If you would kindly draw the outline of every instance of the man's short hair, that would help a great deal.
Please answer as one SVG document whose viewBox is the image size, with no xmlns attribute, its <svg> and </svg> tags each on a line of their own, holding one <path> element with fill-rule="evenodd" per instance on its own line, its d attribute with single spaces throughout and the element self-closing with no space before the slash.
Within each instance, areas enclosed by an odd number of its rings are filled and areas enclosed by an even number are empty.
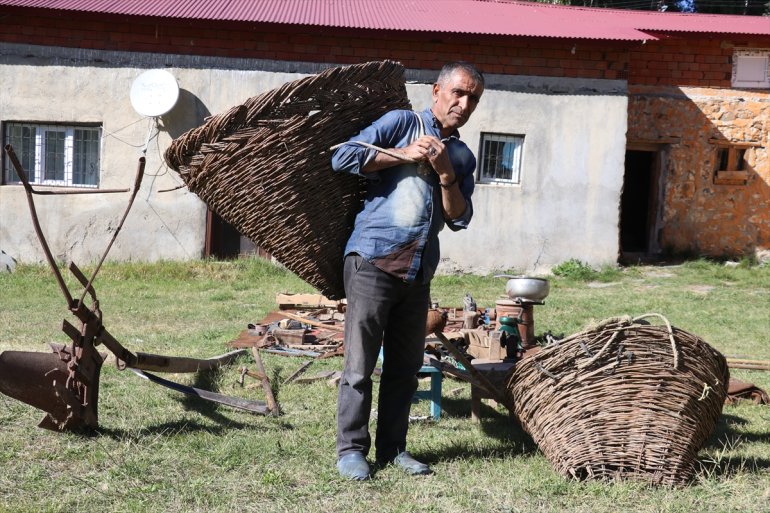
<svg viewBox="0 0 770 513">
<path fill-rule="evenodd" d="M 467 73 L 472 79 L 483 87 L 484 85 L 484 76 L 476 68 L 476 67 L 469 63 L 464 61 L 457 61 L 453 62 L 449 62 L 443 66 L 436 80 L 437 83 L 442 84 L 446 82 L 456 70 L 461 70 Z"/>
</svg>

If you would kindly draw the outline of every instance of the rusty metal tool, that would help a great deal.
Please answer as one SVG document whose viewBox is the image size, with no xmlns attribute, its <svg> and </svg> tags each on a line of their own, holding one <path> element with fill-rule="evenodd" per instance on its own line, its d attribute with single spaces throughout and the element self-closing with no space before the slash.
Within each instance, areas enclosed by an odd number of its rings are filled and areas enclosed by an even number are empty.
<svg viewBox="0 0 770 513">
<path fill-rule="evenodd" d="M 68 429 L 74 431 L 86 430 L 96 428 L 98 424 L 97 402 L 98 398 L 99 374 L 104 357 L 95 351 L 81 351 L 79 359 L 75 360 L 71 352 L 64 349 L 56 353 L 51 353 L 16 351 L 5 351 L 0 354 L 0 392 L 6 395 L 44 411 L 46 414 L 38 426 L 50 430 Z"/>
<path fill-rule="evenodd" d="M 284 385 L 290 383 L 304 373 L 308 368 L 315 360 L 309 360 L 301 365 L 296 371 L 286 378 L 283 382 Z"/>
<path fill-rule="evenodd" d="M 271 413 L 270 409 L 263 402 L 233 397 L 177 383 L 138 369 L 130 369 L 139 376 L 155 383 L 188 395 L 199 397 L 203 399 L 232 407 L 264 415 Z"/>
<path fill-rule="evenodd" d="M 327 324 L 317 320 L 305 317 L 287 312 L 281 312 L 281 316 L 282 315 L 290 319 L 294 320 L 313 326 L 334 331 L 344 332 L 344 327 L 342 326 L 331 324 Z"/>
<path fill-rule="evenodd" d="M 269 378 L 268 378 L 258 350 L 255 346 L 252 351 L 257 369 L 261 376 L 261 381 L 262 385 L 268 405 L 273 416 L 278 416 L 280 413 L 280 409 L 273 393 Z"/>
<path fill-rule="evenodd" d="M 445 336 L 440 332 L 435 332 L 434 334 L 450 352 L 456 360 L 462 364 L 464 368 L 470 372 L 474 379 L 476 379 L 482 388 L 496 401 L 504 405 L 509 409 L 511 409 L 510 405 L 504 396 L 486 376 L 475 368 L 467 357 Z"/>
<path fill-rule="evenodd" d="M 249 353 L 245 350 L 237 350 L 222 355 L 204 359 L 158 355 L 149 353 L 136 352 L 136 361 L 129 367 L 147 371 L 181 373 L 192 373 L 202 371 L 213 370 L 232 363 L 240 357 Z"/>
<path fill-rule="evenodd" d="M 64 319 L 61 330 L 73 341 L 70 347 L 52 345 L 53 354 L 19 351 L 6 351 L 0 354 L 0 392 L 44 411 L 46 415 L 38 426 L 48 429 L 78 431 L 98 428 L 98 413 L 97 408 L 100 370 L 105 357 L 95 349 L 101 343 L 116 356 L 119 369 L 129 368 L 169 372 L 192 372 L 212 369 L 231 362 L 246 351 L 236 351 L 206 360 L 131 352 L 110 334 L 102 323 L 103 317 L 93 284 L 95 278 L 125 220 L 140 187 L 144 171 L 145 159 L 140 157 L 131 198 L 119 224 L 91 277 L 87 278 L 73 262 L 68 269 L 84 288 L 79 300 L 74 298 L 59 271 L 41 228 L 33 199 L 34 190 L 11 146 L 7 145 L 5 150 L 24 187 L 34 228 L 48 262 L 70 311 L 81 322 L 79 329 Z M 262 408 L 248 402 L 184 386 L 146 374 L 152 381 L 205 399 L 263 414 Z M 85 304 L 86 295 L 91 299 L 90 307 Z"/>
<path fill-rule="evenodd" d="M 323 353 L 287 348 L 280 346 L 272 346 L 274 347 L 266 348 L 262 349 L 265 353 L 276 354 L 283 356 L 296 357 L 306 357 L 317 358 L 321 357 Z"/>
<path fill-rule="evenodd" d="M 253 371 L 244 366 L 241 367 L 238 382 L 242 387 L 245 382 L 245 376 L 249 376 L 258 380 L 267 379 L 266 375 L 262 373 L 257 371 Z M 258 385 L 261 386 L 261 383 Z"/>
</svg>

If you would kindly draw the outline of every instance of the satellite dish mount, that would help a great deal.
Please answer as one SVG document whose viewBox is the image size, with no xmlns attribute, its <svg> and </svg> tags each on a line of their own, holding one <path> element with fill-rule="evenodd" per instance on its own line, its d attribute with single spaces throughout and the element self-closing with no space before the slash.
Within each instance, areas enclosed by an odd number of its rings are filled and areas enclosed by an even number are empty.
<svg viewBox="0 0 770 513">
<path fill-rule="evenodd" d="M 137 77 L 132 84 L 130 92 L 130 101 L 135 111 L 144 116 L 157 117 L 167 113 L 175 106 L 179 96 L 179 89 L 175 76 L 163 69 L 147 70 Z"/>
</svg>

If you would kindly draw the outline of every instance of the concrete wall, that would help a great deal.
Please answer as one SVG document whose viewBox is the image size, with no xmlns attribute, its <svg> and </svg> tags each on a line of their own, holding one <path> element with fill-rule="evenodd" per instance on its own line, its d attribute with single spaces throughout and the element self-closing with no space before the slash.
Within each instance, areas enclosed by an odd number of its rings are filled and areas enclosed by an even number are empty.
<svg viewBox="0 0 770 513">
<path fill-rule="evenodd" d="M 139 116 L 129 102 L 129 89 L 134 78 L 144 70 L 135 66 L 112 66 L 72 55 L 72 62 L 43 56 L 13 55 L 4 54 L 0 67 L 0 112 L 3 120 L 73 123 L 92 122 L 103 124 L 100 188 L 132 188 L 139 157 L 151 132 L 155 133 L 153 119 Z M 132 260 L 187 259 L 201 257 L 205 207 L 196 197 L 184 191 L 161 193 L 157 190 L 175 187 L 181 181 L 169 173 L 161 163 L 160 151 L 168 144 L 170 134 L 164 128 L 150 143 L 147 152 L 146 175 L 131 212 L 110 254 L 111 259 Z M 99 260 L 128 202 L 129 193 L 113 194 L 34 196 L 42 228 L 55 258 L 83 263 Z M 41 261 L 45 258 L 34 232 L 22 186 L 0 186 L 0 247 L 21 262 Z M 55 188 L 35 186 L 42 191 Z"/>
<path fill-rule="evenodd" d="M 182 184 L 181 179 L 164 164 L 162 155 L 172 139 L 202 122 L 206 116 L 228 109 L 250 97 L 302 76 L 297 73 L 278 73 L 249 70 L 246 62 L 236 62 L 242 69 L 218 68 L 214 58 L 202 64 L 194 58 L 184 58 L 177 66 L 167 66 L 173 57 L 120 52 L 83 51 L 23 45 L 0 44 L 0 117 L 4 121 L 26 121 L 71 123 L 86 122 L 102 123 L 103 133 L 100 189 L 132 188 L 139 157 L 147 146 L 145 178 L 128 218 L 109 255 L 112 260 L 196 259 L 203 256 L 206 206 L 194 195 L 185 189 L 159 193 Z M 55 257 L 80 263 L 98 261 L 127 205 L 129 193 L 113 194 L 34 196 L 43 231 Z M 0 187 L 0 248 L 21 262 L 43 262 L 44 256 L 32 226 L 23 187 L 5 185 Z M 180 87 L 180 97 L 174 109 L 156 120 L 139 115 L 132 107 L 129 97 L 131 84 L 138 75 L 150 68 L 165 68 L 175 76 Z M 36 186 L 42 191 L 56 188 Z"/>
<path fill-rule="evenodd" d="M 467 232 L 442 232 L 442 271 L 457 269 L 490 272 L 497 270 L 516 270 L 520 272 L 541 272 L 573 257 L 595 266 L 616 263 L 618 254 L 619 209 L 624 167 L 627 106 L 624 82 L 537 78 L 533 77 L 493 77 L 478 109 L 461 133 L 473 151 L 478 152 L 480 131 L 523 134 L 525 138 L 520 185 L 493 185 L 477 184 L 474 196 L 475 217 Z"/>
<path fill-rule="evenodd" d="M 109 256 L 121 260 L 193 259 L 202 256 L 205 231 L 205 205 L 188 191 L 158 192 L 182 183 L 164 164 L 161 156 L 172 139 L 202 122 L 206 116 L 224 111 L 250 97 L 324 68 L 319 64 L 208 57 L 155 55 L 123 52 L 87 51 L 4 44 L 0 64 L 0 116 L 4 121 L 103 122 L 101 188 L 131 187 L 138 157 L 150 134 L 145 180 L 123 230 Z M 480 131 L 525 134 L 521 185 L 478 185 L 474 199 L 476 215 L 469 231 L 442 234 L 442 272 L 457 270 L 481 272 L 503 269 L 529 270 L 547 268 L 574 256 L 593 265 L 616 262 L 618 247 L 618 208 L 623 175 L 627 103 L 624 81 L 487 75 L 487 91 L 469 124 L 460 133 L 473 152 L 479 152 Z M 81 263 L 98 259 L 127 202 L 128 194 L 36 197 L 42 225 L 55 256 Z M 21 187 L 5 186 L 0 187 L 0 248 L 21 261 L 39 261 L 44 257 L 34 234 Z M 143 70 L 163 67 L 175 76 L 181 89 L 178 104 L 157 122 L 136 113 L 128 100 L 131 83 Z M 417 110 L 429 105 L 434 71 L 411 70 L 407 73 L 409 97 Z"/>
</svg>

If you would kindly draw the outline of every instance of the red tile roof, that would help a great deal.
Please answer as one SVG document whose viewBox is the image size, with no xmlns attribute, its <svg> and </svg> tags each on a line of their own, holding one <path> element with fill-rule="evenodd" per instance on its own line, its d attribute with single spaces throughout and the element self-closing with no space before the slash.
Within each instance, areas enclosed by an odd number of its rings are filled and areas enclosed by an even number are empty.
<svg viewBox="0 0 770 513">
<path fill-rule="evenodd" d="M 10 6 L 85 12 L 187 19 L 237 21 L 363 29 L 537 37 L 573 38 L 603 40 L 640 40 L 659 39 L 661 33 L 686 32 L 713 34 L 770 35 L 770 17 L 670 13 L 573 7 L 509 0 L 152 0 L 0 0 L 0 6 Z"/>
</svg>

